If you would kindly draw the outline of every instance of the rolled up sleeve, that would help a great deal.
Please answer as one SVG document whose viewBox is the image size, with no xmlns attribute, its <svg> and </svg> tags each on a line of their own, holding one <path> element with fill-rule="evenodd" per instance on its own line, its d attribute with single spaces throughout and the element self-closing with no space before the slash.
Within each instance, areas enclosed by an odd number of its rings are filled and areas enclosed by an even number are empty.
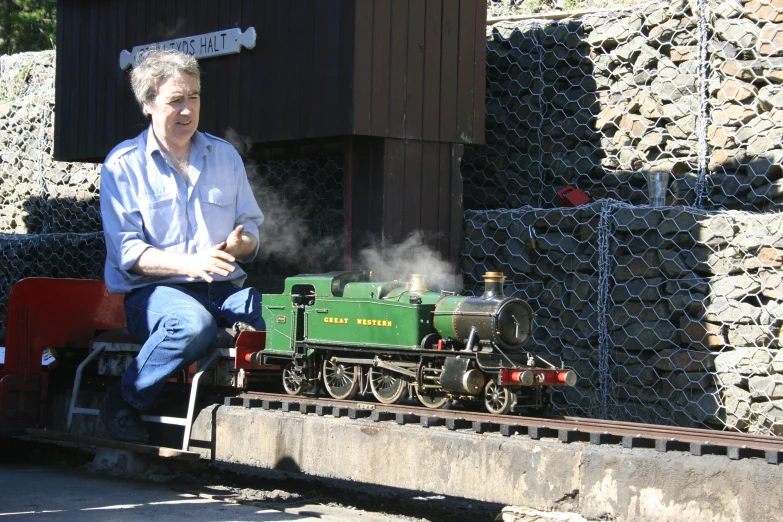
<svg viewBox="0 0 783 522">
<path fill-rule="evenodd" d="M 104 163 L 101 173 L 101 191 L 100 204 L 107 254 L 105 279 L 110 290 L 120 282 L 114 280 L 126 281 L 136 276 L 129 272 L 140 256 L 150 246 L 145 240 L 143 229 L 143 221 L 137 205 L 131 194 L 129 177 L 122 163 L 118 161 Z"/>
</svg>

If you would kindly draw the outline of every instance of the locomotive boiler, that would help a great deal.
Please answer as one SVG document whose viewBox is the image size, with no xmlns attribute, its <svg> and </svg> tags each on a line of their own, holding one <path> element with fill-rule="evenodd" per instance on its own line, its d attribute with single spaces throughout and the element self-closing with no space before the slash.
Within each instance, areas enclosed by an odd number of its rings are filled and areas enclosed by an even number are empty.
<svg viewBox="0 0 783 522">
<path fill-rule="evenodd" d="M 452 400 L 482 402 L 489 412 L 499 414 L 522 408 L 540 410 L 549 403 L 553 387 L 574 385 L 577 377 L 573 370 L 555 367 L 542 358 L 523 350 L 533 328 L 534 312 L 526 301 L 503 295 L 504 274 L 492 272 L 485 274 L 485 290 L 482 296 L 473 297 L 429 290 L 423 276 L 414 275 L 407 281 L 372 281 L 367 272 L 352 271 L 315 275 L 302 275 L 286 279 L 284 294 L 264 296 L 264 317 L 267 326 L 265 350 L 251 354 L 255 364 L 283 365 L 283 384 L 287 393 L 295 395 L 322 387 L 335 399 L 351 399 L 359 393 L 371 393 L 381 403 L 394 404 L 414 395 L 425 407 L 441 408 Z"/>
</svg>

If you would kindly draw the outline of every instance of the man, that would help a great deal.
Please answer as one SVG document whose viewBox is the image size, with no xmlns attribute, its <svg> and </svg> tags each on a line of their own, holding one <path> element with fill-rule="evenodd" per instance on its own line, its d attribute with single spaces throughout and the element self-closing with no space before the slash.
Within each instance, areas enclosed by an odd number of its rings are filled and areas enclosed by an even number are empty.
<svg viewBox="0 0 783 522">
<path fill-rule="evenodd" d="M 156 399 L 170 375 L 207 355 L 215 345 L 218 327 L 242 322 L 263 330 L 260 294 L 252 288 L 242 289 L 246 275 L 236 262 L 253 260 L 258 250 L 258 228 L 264 218 L 253 196 L 241 158 L 228 142 L 198 131 L 200 103 L 200 71 L 195 58 L 173 50 L 151 50 L 141 57 L 130 75 L 133 93 L 151 123 L 148 129 L 134 139 L 123 142 L 110 152 L 101 171 L 101 208 L 107 251 L 105 279 L 109 292 L 125 294 L 125 311 L 128 330 L 144 346 L 117 386 L 110 390 L 100 409 L 101 417 L 113 439 L 145 443 L 149 438 L 138 414 Z"/>
</svg>

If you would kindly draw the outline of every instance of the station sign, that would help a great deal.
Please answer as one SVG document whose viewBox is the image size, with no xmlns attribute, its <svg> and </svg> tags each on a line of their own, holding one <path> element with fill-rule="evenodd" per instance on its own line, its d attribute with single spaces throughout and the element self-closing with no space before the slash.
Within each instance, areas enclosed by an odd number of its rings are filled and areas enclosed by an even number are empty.
<svg viewBox="0 0 783 522">
<path fill-rule="evenodd" d="M 242 47 L 249 49 L 254 48 L 256 43 L 256 32 L 253 26 L 243 32 L 238 28 L 178 38 L 170 40 L 136 46 L 130 51 L 122 50 L 119 59 L 119 65 L 123 71 L 135 65 L 138 54 L 149 49 L 175 49 L 199 59 L 239 53 Z"/>
</svg>

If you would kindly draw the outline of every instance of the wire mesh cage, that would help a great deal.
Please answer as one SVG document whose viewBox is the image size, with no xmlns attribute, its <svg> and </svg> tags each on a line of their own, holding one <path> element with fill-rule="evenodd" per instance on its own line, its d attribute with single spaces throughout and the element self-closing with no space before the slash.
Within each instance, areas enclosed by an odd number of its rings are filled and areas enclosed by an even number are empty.
<svg viewBox="0 0 783 522">
<path fill-rule="evenodd" d="M 478 285 L 483 271 L 505 271 L 513 292 L 536 304 L 538 316 L 534 347 L 577 368 L 581 383 L 558 397 L 558 407 L 565 413 L 625 420 L 783 434 L 783 381 L 780 346 L 781 264 L 783 260 L 780 201 L 783 120 L 778 116 L 783 52 L 783 6 L 764 0 L 719 2 L 674 0 L 597 13 L 562 21 L 500 22 L 487 28 L 487 145 L 466 149 L 462 167 L 465 187 L 465 239 L 461 264 L 467 287 Z M 578 203 L 563 195 L 571 190 L 583 195 Z"/>
</svg>

